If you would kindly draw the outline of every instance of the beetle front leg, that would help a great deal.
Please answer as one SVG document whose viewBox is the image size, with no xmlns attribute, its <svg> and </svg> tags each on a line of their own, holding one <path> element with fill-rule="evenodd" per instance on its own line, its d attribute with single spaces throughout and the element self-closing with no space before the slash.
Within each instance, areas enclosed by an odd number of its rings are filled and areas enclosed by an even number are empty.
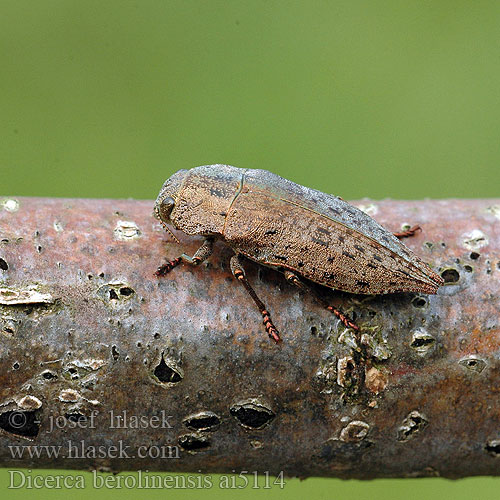
<svg viewBox="0 0 500 500">
<path fill-rule="evenodd" d="M 237 280 L 242 283 L 245 288 L 259 309 L 263 317 L 263 321 L 266 331 L 270 337 L 278 344 L 281 340 L 278 330 L 276 328 L 273 324 L 269 313 L 264 304 L 259 298 L 256 293 L 247 280 L 244 269 L 241 262 L 240 255 L 236 254 L 231 257 L 230 264 L 231 271 Z"/>
<path fill-rule="evenodd" d="M 193 257 L 183 254 L 176 258 L 159 267 L 155 273 L 157 277 L 165 276 L 167 274 L 175 267 L 183 262 L 192 265 L 199 265 L 209 257 L 212 253 L 214 240 L 211 238 L 206 238 L 203 243 L 195 253 Z"/>
<path fill-rule="evenodd" d="M 394 234 L 393 235 L 399 239 L 401 239 L 409 237 L 414 236 L 417 231 L 421 231 L 422 230 L 420 226 L 416 225 L 405 231 L 392 233 Z"/>
<path fill-rule="evenodd" d="M 318 301 L 328 310 L 334 314 L 347 328 L 351 328 L 356 331 L 359 331 L 359 327 L 346 315 L 341 311 L 333 306 L 329 305 L 317 292 L 310 287 L 303 283 L 296 274 L 288 270 L 287 269 L 284 273 L 286 280 L 291 283 L 305 291 L 313 294 Z"/>
</svg>

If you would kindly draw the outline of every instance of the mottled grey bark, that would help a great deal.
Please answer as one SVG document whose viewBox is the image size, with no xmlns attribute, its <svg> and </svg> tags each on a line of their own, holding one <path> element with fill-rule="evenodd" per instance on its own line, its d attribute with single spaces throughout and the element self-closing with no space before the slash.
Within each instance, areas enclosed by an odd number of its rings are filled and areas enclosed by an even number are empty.
<svg viewBox="0 0 500 500">
<path fill-rule="evenodd" d="M 160 280 L 153 275 L 159 264 L 184 252 L 192 255 L 201 242 L 177 233 L 182 245 L 174 243 L 152 215 L 151 201 L 8 198 L 0 199 L 0 460 L 3 467 L 100 468 L 115 470 L 222 471 L 258 470 L 297 476 L 376 477 L 498 475 L 500 471 L 500 200 L 385 201 L 356 203 L 387 227 L 398 232 L 405 223 L 422 225 L 422 232 L 404 242 L 447 280 L 435 296 L 408 294 L 380 296 L 357 296 L 321 290 L 354 319 L 362 330 L 358 338 L 308 295 L 287 284 L 280 274 L 248 262 L 247 277 L 265 302 L 284 341 L 277 345 L 266 337 L 258 310 L 231 274 L 228 264 L 231 251 L 219 241 L 209 262 L 197 268 L 182 265 Z"/>
</svg>

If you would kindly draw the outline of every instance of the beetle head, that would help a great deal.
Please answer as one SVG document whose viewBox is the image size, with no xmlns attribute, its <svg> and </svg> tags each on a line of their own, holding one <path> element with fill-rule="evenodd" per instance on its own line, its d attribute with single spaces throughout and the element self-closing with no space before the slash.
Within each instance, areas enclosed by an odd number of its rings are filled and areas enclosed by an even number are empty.
<svg viewBox="0 0 500 500">
<path fill-rule="evenodd" d="M 188 172 L 188 171 L 184 169 L 178 171 L 167 180 L 162 187 L 155 203 L 154 210 L 154 215 L 158 218 L 165 229 L 178 243 L 179 241 L 166 225 L 166 224 L 171 222 L 170 216 L 174 207 L 178 200 L 182 184 Z"/>
<path fill-rule="evenodd" d="M 197 167 L 190 170 L 180 170 L 166 181 L 161 190 L 155 205 L 155 215 L 162 223 L 167 231 L 165 224 L 171 224 L 177 229 L 189 235 L 222 235 L 227 213 L 241 185 L 243 171 L 234 167 L 219 164 Z"/>
</svg>

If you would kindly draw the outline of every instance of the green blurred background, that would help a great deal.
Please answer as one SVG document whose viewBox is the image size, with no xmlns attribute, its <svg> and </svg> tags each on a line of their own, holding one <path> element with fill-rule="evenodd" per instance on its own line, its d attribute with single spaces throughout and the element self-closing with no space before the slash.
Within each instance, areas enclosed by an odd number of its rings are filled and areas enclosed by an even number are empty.
<svg viewBox="0 0 500 500">
<path fill-rule="evenodd" d="M 252 1 L 0 0 L 0 195 L 155 198 L 165 178 L 178 169 L 219 162 L 247 168 L 265 168 L 303 184 L 348 198 L 499 197 L 500 177 L 500 1 L 317 1 Z M 499 498 L 500 479 L 479 478 L 453 482 L 437 479 L 362 482 L 319 479 L 289 480 L 284 490 L 166 490 L 162 491 L 98 490 L 9 490 L 11 498 L 63 498 L 112 497 L 135 498 L 139 493 L 151 498 L 200 498 L 299 497 L 372 499 Z M 8 473 L 0 472 L 0 492 L 7 493 Z"/>
</svg>

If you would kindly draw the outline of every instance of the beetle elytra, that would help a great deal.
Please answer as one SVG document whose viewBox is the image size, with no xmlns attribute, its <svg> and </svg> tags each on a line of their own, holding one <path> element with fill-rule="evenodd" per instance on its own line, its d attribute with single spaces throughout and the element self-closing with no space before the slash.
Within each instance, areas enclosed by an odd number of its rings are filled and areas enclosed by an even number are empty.
<svg viewBox="0 0 500 500">
<path fill-rule="evenodd" d="M 304 278 L 332 289 L 359 294 L 383 294 L 397 292 L 419 292 L 434 294 L 445 281 L 398 239 L 410 235 L 419 227 L 403 233 L 394 234 L 386 230 L 368 215 L 338 197 L 299 185 L 265 170 L 242 169 L 226 165 L 209 165 L 178 171 L 165 182 L 157 198 L 154 210 L 156 216 L 168 231 L 167 223 L 189 235 L 202 235 L 204 242 L 192 257 L 183 254 L 159 268 L 155 275 L 163 276 L 182 262 L 197 265 L 211 256 L 214 240 L 221 239 L 235 251 L 230 263 L 233 275 L 242 283 L 261 312 L 267 334 L 278 343 L 280 337 L 264 304 L 246 279 L 241 256 L 283 272 L 288 282 L 309 290 Z M 348 327 L 358 330 L 357 326 L 339 310 L 325 303 L 326 307 Z"/>
</svg>

